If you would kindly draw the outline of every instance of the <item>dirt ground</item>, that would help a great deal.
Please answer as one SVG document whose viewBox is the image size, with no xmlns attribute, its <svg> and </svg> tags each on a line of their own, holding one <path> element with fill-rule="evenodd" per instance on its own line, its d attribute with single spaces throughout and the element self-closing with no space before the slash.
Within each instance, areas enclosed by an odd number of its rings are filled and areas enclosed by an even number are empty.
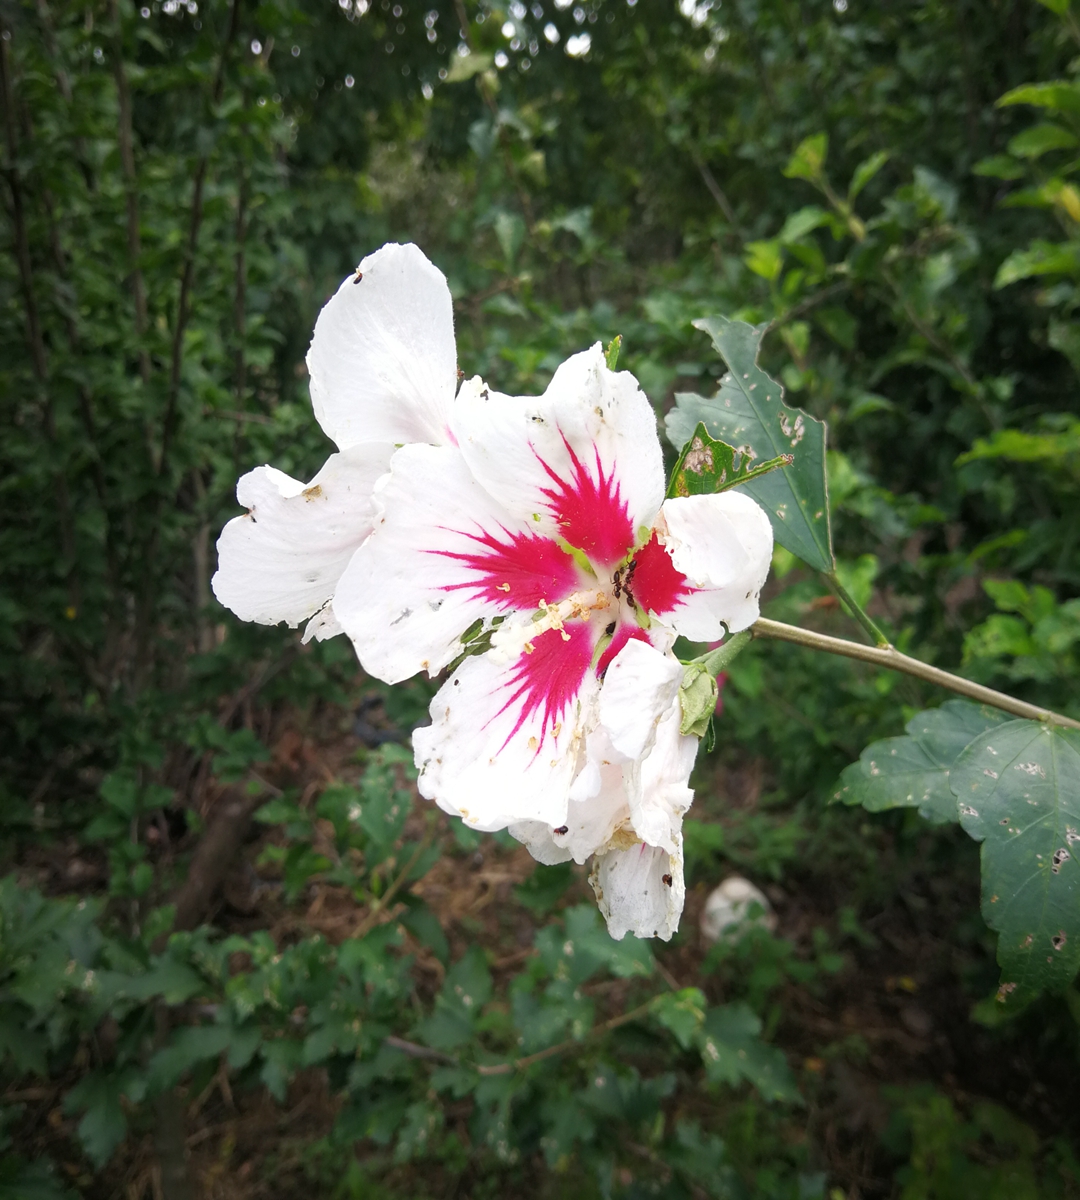
<svg viewBox="0 0 1080 1200">
<path fill-rule="evenodd" d="M 1004 1105 L 1046 1139 L 1060 1137 L 1080 1146 L 1080 1073 L 1071 1052 L 1062 1052 L 1045 1006 L 1021 1019 L 1007 1037 L 972 1020 L 972 980 L 993 977 L 977 915 L 977 870 L 934 870 L 930 832 L 927 851 L 899 870 L 900 885 L 882 905 L 862 913 L 859 936 L 841 941 L 842 967 L 802 985 L 787 978 L 772 997 L 772 1040 L 782 1048 L 798 1077 L 808 1105 L 785 1123 L 785 1137 L 811 1144 L 811 1158 L 848 1200 L 881 1200 L 896 1196 L 895 1161 L 883 1148 L 881 1136 L 891 1116 L 887 1088 L 929 1082 L 963 1110 L 980 1098 Z M 199 1095 L 187 1095 L 187 1143 L 192 1171 L 205 1200 L 289 1200 L 306 1194 L 311 1145 L 328 1133 L 339 1107 L 323 1070 L 309 1070 L 295 1080 L 283 1105 L 262 1089 L 235 1094 L 222 1070 Z M 492 954 L 495 976 L 509 977 L 528 958 L 538 919 L 514 897 L 514 890 L 538 868 L 523 847 L 508 848 L 487 837 L 471 855 L 455 849 L 447 818 L 441 832 L 447 852 L 416 887 L 442 924 L 455 958 L 477 942 Z M 274 831 L 255 824 L 219 888 L 207 919 L 224 931 L 245 934 L 268 928 L 280 944 L 317 931 L 335 944 L 353 934 L 364 915 L 343 889 L 314 884 L 298 905 L 285 905 L 280 886 L 256 862 Z M 72 1141 L 74 1121 L 62 1112 L 60 1089 L 40 1089 L 23 1097 L 28 1107 L 20 1139 L 50 1152 L 84 1195 L 154 1200 L 161 1194 L 151 1139 L 128 1143 L 102 1178 L 91 1183 Z M 776 884 L 763 881 L 777 917 L 776 935 L 792 944 L 797 961 L 814 959 L 816 929 L 835 929 L 837 911 L 853 899 L 837 864 L 798 863 Z M 298 734 L 285 713 L 267 731 L 275 751 L 270 776 L 281 785 L 315 791 L 331 778 L 354 778 L 360 738 L 332 711 L 323 714 L 317 734 Z M 730 999 L 723 971 L 710 971 L 698 926 L 712 880 L 691 881 L 680 938 L 655 950 L 661 973 L 672 986 L 698 986 L 714 1003 Z M 764 767 L 751 762 L 733 770 L 717 768 L 699 786 L 699 809 L 739 815 L 758 803 Z M 66 857 L 61 846 L 23 867 L 28 877 L 55 892 L 92 887 L 105 865 Z M 464 1196 L 457 1181 L 405 1167 L 397 1178 L 402 1195 Z M 445 969 L 430 951 L 412 941 L 418 991 L 426 998 L 438 991 Z M 619 1012 L 626 981 L 600 984 L 605 1015 Z M 879 850 L 896 871 L 896 833 L 881 827 Z M 571 904 L 592 898 L 582 868 L 566 897 Z M 966 922 L 976 933 L 957 941 L 957 926 Z M 457 1117 L 466 1138 L 467 1102 Z"/>
</svg>

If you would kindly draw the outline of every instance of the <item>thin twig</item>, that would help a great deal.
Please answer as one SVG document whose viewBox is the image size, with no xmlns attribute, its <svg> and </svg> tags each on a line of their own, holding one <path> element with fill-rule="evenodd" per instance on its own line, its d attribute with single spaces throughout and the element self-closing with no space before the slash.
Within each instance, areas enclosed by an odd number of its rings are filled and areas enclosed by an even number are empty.
<svg viewBox="0 0 1080 1200">
<path fill-rule="evenodd" d="M 6 177 L 11 195 L 13 228 L 17 263 L 24 299 L 28 339 L 46 439 L 55 450 L 57 443 L 56 428 L 48 384 L 48 362 L 36 296 L 28 230 L 23 200 L 23 189 L 18 167 L 19 147 L 11 60 L 9 54 L 9 30 L 6 22 L 0 22 L 4 37 L 0 39 L 0 92 L 3 102 L 7 158 L 3 173 Z M 63 552 L 72 573 L 70 583 L 74 608 L 78 609 L 79 595 L 74 571 L 76 558 L 70 497 L 64 472 L 54 463 L 54 482 L 56 489 Z"/>
<path fill-rule="evenodd" d="M 571 1039 L 546 1048 L 536 1053 L 503 1063 L 487 1065 L 479 1065 L 475 1067 L 479 1074 L 487 1076 L 508 1074 L 517 1071 L 524 1070 L 537 1063 L 579 1047 L 584 1043 Z M 592 1028 L 583 1041 L 591 1040 L 646 1015 L 652 1009 L 656 997 L 628 1012 L 615 1017 Z"/>
<path fill-rule="evenodd" d="M 204 153 L 198 160 L 193 185 L 190 221 L 185 249 L 176 319 L 172 340 L 161 448 L 157 472 L 160 478 L 165 476 L 177 421 L 184 337 L 190 316 L 196 252 L 203 216 L 203 192 L 209 164 L 209 153 Z M 220 53 L 211 92 L 211 104 L 216 107 L 222 99 L 226 60 L 238 29 L 241 0 L 232 0 L 228 27 Z"/>
<path fill-rule="evenodd" d="M 410 874 L 423 854 L 431 844 L 433 837 L 433 827 L 429 825 L 422 839 L 397 876 L 382 896 L 373 900 L 370 912 L 360 923 L 351 936 L 356 939 L 361 939 L 374 928 L 382 914 L 386 912 L 392 900 L 408 880 Z"/>
<path fill-rule="evenodd" d="M 916 677 L 974 700 L 1020 717 L 1080 730 L 1080 722 L 1058 713 L 1024 702 L 992 689 L 967 680 L 903 654 L 891 646 L 880 647 L 863 645 L 761 617 L 750 629 L 754 637 L 777 639 L 810 648 L 867 662 Z"/>
<path fill-rule="evenodd" d="M 780 326 L 794 319 L 803 315 L 827 300 L 849 288 L 851 283 L 847 280 L 843 280 L 831 284 L 821 290 L 807 297 L 783 313 L 776 316 L 768 323 L 763 332 L 763 337 L 772 332 Z"/>
<path fill-rule="evenodd" d="M 129 272 L 128 281 L 132 292 L 135 314 L 135 329 L 140 373 L 144 386 L 150 382 L 151 366 L 149 352 L 145 342 L 148 319 L 146 291 L 141 266 L 141 242 L 137 179 L 133 145 L 132 102 L 123 56 L 122 26 L 118 0 L 110 0 L 110 17 L 114 26 L 113 47 L 113 64 L 118 106 L 118 140 L 125 192 L 127 249 Z"/>
<path fill-rule="evenodd" d="M 705 161 L 696 148 L 691 148 L 691 156 L 703 182 L 725 217 L 734 232 L 740 237 L 745 236 L 730 201 Z"/>
<path fill-rule="evenodd" d="M 838 578 L 835 570 L 828 572 L 822 572 L 823 577 L 841 601 L 871 639 L 875 645 L 881 648 L 889 647 L 890 643 L 888 638 L 851 595 Z"/>
<path fill-rule="evenodd" d="M 453 1056 L 395 1036 L 389 1035 L 383 1039 L 383 1044 L 400 1051 L 411 1057 L 423 1060 L 437 1062 L 447 1065 L 458 1065 L 459 1060 Z"/>
</svg>

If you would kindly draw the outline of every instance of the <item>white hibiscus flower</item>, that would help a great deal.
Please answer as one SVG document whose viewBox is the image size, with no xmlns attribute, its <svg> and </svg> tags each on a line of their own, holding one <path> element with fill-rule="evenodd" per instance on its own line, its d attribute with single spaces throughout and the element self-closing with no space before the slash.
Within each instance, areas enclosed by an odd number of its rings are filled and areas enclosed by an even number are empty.
<svg viewBox="0 0 1080 1200">
<path fill-rule="evenodd" d="M 751 498 L 736 492 L 667 500 L 655 415 L 633 376 L 608 370 L 599 345 L 564 362 L 541 398 L 496 395 L 475 379 L 464 385 L 448 414 L 449 445 L 411 444 L 398 450 L 374 494 L 374 530 L 346 566 L 332 597 L 334 618 L 351 638 L 366 671 L 392 684 L 422 671 L 435 676 L 465 654 L 431 703 L 432 725 L 414 731 L 420 792 L 480 831 L 508 828 L 542 863 L 596 858 L 591 879 L 611 934 L 670 937 L 677 927 L 684 899 L 681 824 L 692 797 L 688 784 L 698 738 L 682 734 L 679 689 L 684 669 L 671 651 L 676 635 L 709 642 L 752 625 L 771 556 L 773 534 L 767 517 Z"/>
<path fill-rule="evenodd" d="M 307 360 L 315 418 L 339 448 L 308 485 L 270 466 L 257 467 L 239 480 L 236 498 L 249 512 L 227 523 L 218 542 L 219 566 L 211 584 L 218 600 L 242 619 L 264 624 L 308 622 L 303 640 L 329 637 L 341 632 L 329 604 L 345 567 L 371 530 L 375 514 L 372 498 L 375 482 L 386 472 L 397 444 L 416 442 L 443 444 L 449 441 L 448 420 L 458 383 L 451 295 L 445 278 L 414 245 L 388 244 L 363 260 L 319 314 Z"/>
</svg>

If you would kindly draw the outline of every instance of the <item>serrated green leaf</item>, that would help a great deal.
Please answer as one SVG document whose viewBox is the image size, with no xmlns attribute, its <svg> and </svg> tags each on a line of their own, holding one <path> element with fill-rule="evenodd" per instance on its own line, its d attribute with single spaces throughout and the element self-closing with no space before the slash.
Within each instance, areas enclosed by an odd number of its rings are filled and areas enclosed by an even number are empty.
<svg viewBox="0 0 1080 1200">
<path fill-rule="evenodd" d="M 950 775 L 964 829 L 982 844 L 982 912 L 989 926 L 999 933 L 998 960 L 1003 972 L 999 999 L 1021 1004 L 1043 989 L 1064 989 L 1080 969 L 1080 732 L 1015 719 L 981 735 L 961 753 Z"/>
<path fill-rule="evenodd" d="M 710 436 L 704 424 L 699 422 L 692 436 L 683 448 L 672 472 L 667 494 L 669 498 L 719 493 L 748 482 L 777 469 L 789 466 L 795 460 L 792 454 L 786 453 L 760 463 L 752 456 Z"/>
<path fill-rule="evenodd" d="M 665 421 L 667 437 L 678 449 L 689 442 L 700 422 L 711 437 L 741 449 L 748 447 L 757 460 L 771 460 L 785 454 L 795 455 L 792 465 L 739 486 L 768 512 L 776 541 L 815 569 L 827 571 L 833 568 L 825 462 L 826 424 L 783 403 L 783 388 L 757 366 L 757 356 L 764 329 L 718 316 L 695 321 L 694 325 L 708 333 L 730 369 L 716 395 L 709 399 L 692 394 L 676 394 L 676 407 L 669 412 Z"/>
<path fill-rule="evenodd" d="M 120 1076 L 96 1072 L 82 1078 L 68 1093 L 64 1102 L 64 1108 L 67 1112 L 86 1110 L 77 1127 L 78 1137 L 91 1161 L 100 1168 L 111 1158 L 113 1153 L 126 1136 L 127 1122 L 121 1103 L 121 1097 L 124 1091 L 124 1079 Z"/>
<path fill-rule="evenodd" d="M 761 1021 L 745 1004 L 739 1003 L 713 1009 L 707 1013 L 703 1025 L 700 1048 L 709 1081 L 735 1086 L 744 1081 L 751 1083 L 767 1101 L 802 1102 L 786 1059 L 781 1050 L 760 1041 Z"/>
<path fill-rule="evenodd" d="M 936 709 L 916 714 L 906 725 L 907 736 L 881 740 L 866 746 L 858 762 L 843 770 L 832 803 L 859 804 L 869 811 L 883 811 L 899 807 L 917 807 L 921 816 L 935 824 L 958 820 L 956 799 L 950 784 L 950 772 L 958 756 L 979 735 L 1008 721 L 1009 717 L 997 710 L 955 699 Z"/>
<path fill-rule="evenodd" d="M 867 185 L 885 165 L 890 157 L 887 151 L 878 151 L 858 165 L 853 174 L 848 193 L 848 202 L 852 203 Z"/>
</svg>

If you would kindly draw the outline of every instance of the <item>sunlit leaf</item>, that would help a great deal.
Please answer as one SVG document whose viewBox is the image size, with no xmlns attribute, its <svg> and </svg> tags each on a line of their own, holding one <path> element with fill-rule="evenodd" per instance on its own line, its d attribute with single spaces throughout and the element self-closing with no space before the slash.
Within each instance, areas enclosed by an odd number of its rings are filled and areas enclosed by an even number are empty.
<svg viewBox="0 0 1080 1200">
<path fill-rule="evenodd" d="M 1035 159 L 1052 150 L 1071 148 L 1077 146 L 1077 138 L 1071 133 L 1060 125 L 1048 122 L 1035 125 L 1012 138 L 1008 144 L 1009 153 L 1021 158 Z"/>
<path fill-rule="evenodd" d="M 814 183 L 822 173 L 828 149 L 828 137 L 824 132 L 806 138 L 798 147 L 782 173 L 789 178 L 801 178 Z"/>
<path fill-rule="evenodd" d="M 853 202 L 860 193 L 885 165 L 890 157 L 887 151 L 878 151 L 862 162 L 854 171 L 849 188 L 848 195 L 849 203 Z"/>
<path fill-rule="evenodd" d="M 1073 83 L 1062 81 L 1049 81 L 1043 83 L 1022 85 L 1009 91 L 997 101 L 998 106 L 1024 104 L 1072 114 L 1080 114 L 1080 87 Z"/>
</svg>

